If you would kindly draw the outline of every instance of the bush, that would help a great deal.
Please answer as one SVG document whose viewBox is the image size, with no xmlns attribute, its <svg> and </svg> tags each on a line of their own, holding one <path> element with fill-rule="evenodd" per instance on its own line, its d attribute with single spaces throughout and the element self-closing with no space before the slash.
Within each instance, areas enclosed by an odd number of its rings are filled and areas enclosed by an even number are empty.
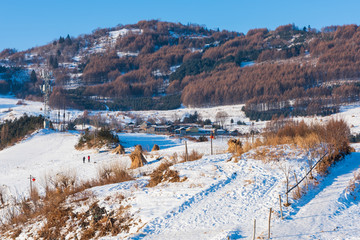
<svg viewBox="0 0 360 240">
<path fill-rule="evenodd" d="M 197 141 L 200 142 L 207 142 L 208 140 L 209 139 L 205 136 L 200 136 Z"/>
<path fill-rule="evenodd" d="M 147 186 L 148 187 L 154 187 L 161 183 L 162 182 L 168 181 L 171 182 L 178 182 L 180 181 L 180 177 L 178 171 L 169 169 L 169 167 L 173 165 L 172 163 L 168 162 L 163 162 L 165 163 L 161 163 L 158 168 L 154 170 L 152 174 L 150 176 L 150 180 Z"/>
<path fill-rule="evenodd" d="M 307 124 L 303 121 L 298 122 L 281 119 L 274 119 L 267 124 L 264 135 L 264 145 L 294 144 L 310 153 L 309 159 L 313 159 L 321 156 L 327 152 L 328 154 L 316 167 L 317 172 L 323 175 L 327 173 L 327 169 L 333 164 L 341 159 L 352 151 L 352 150 L 349 144 L 350 129 L 345 121 L 341 119 L 339 120 L 332 119 L 323 125 L 319 124 Z M 312 160 L 308 163 L 312 165 Z"/>
</svg>

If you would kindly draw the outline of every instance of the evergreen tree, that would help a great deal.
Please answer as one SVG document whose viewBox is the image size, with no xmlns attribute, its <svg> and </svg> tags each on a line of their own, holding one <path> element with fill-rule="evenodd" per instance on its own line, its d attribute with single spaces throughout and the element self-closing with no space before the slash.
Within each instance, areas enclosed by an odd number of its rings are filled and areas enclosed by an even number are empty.
<svg viewBox="0 0 360 240">
<path fill-rule="evenodd" d="M 54 68 L 58 68 L 58 61 L 56 56 L 55 58 L 52 54 L 49 59 L 49 65 L 53 67 Z"/>
<path fill-rule="evenodd" d="M 69 35 L 70 34 L 68 34 L 65 40 L 65 44 L 67 45 L 71 45 L 72 43 L 72 41 Z"/>
<path fill-rule="evenodd" d="M 65 39 L 64 38 L 60 36 L 58 43 L 61 44 L 65 42 Z"/>
<path fill-rule="evenodd" d="M 36 74 L 34 70 L 33 69 L 30 75 L 30 80 L 34 85 L 37 81 L 37 77 Z"/>
</svg>

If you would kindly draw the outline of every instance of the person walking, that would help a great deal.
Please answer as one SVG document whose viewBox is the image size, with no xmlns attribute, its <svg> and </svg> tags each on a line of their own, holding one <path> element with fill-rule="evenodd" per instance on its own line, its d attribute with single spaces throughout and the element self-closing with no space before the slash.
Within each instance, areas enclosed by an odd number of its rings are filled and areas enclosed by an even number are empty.
<svg viewBox="0 0 360 240">
<path fill-rule="evenodd" d="M 90 162 L 90 156 L 88 154 L 88 162 Z"/>
<path fill-rule="evenodd" d="M 83 156 L 83 163 L 85 163 L 85 156 Z"/>
</svg>

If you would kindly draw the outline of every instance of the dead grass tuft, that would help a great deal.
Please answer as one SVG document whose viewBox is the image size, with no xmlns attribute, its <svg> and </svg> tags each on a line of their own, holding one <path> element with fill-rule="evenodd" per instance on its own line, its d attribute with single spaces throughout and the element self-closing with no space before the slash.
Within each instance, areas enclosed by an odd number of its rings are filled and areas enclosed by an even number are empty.
<svg viewBox="0 0 360 240">
<path fill-rule="evenodd" d="M 162 182 L 167 182 L 165 181 L 172 182 L 178 182 L 182 181 L 180 179 L 179 172 L 175 170 L 169 169 L 173 164 L 173 163 L 168 162 L 164 162 L 160 164 L 158 168 L 154 170 L 154 171 L 150 176 L 150 180 L 147 186 L 148 187 L 154 187 L 161 183 Z"/>
<path fill-rule="evenodd" d="M 194 161 L 202 158 L 203 154 L 198 152 L 199 151 L 193 150 L 192 150 L 188 156 L 187 162 L 188 161 Z M 182 161 L 180 162 L 186 162 L 186 155 L 184 152 L 181 156 Z"/>
<path fill-rule="evenodd" d="M 100 185 L 104 185 L 113 183 L 117 183 L 127 181 L 133 180 L 133 179 L 128 173 L 128 172 L 117 164 L 110 164 L 112 165 L 103 166 L 98 169 L 99 183 Z"/>
<path fill-rule="evenodd" d="M 228 142 L 228 152 L 232 153 L 236 155 L 240 155 L 244 152 L 242 147 L 242 143 L 239 138 L 238 140 L 235 139 L 230 139 Z"/>
<path fill-rule="evenodd" d="M 358 195 L 354 193 L 360 191 L 359 188 L 360 190 L 360 170 L 358 170 L 358 171 L 354 173 L 354 178 L 350 180 L 348 187 L 347 185 L 347 191 L 354 197 L 354 201 L 356 199 L 356 195 Z"/>
<path fill-rule="evenodd" d="M 64 229 L 69 219 L 72 219 L 72 221 L 79 220 L 77 214 L 73 213 L 73 209 L 66 203 L 68 198 L 70 203 L 81 202 L 85 202 L 91 197 L 91 192 L 83 190 L 96 186 L 117 182 L 129 181 L 133 179 L 125 170 L 113 164 L 110 168 L 105 168 L 104 171 L 99 170 L 100 174 L 98 179 L 76 184 L 73 175 L 67 175 L 63 173 L 55 175 L 53 178 L 46 178 L 50 183 L 46 183 L 45 196 L 40 197 L 35 187 L 29 199 L 24 199 L 13 208 L 9 208 L 8 218 L 8 222 L 2 225 L 0 231 L 2 233 L 12 229 L 14 239 L 22 232 L 21 227 L 23 224 L 40 217 L 45 219 L 45 224 L 37 233 L 38 237 L 44 239 L 63 239 Z M 117 225 L 117 227 L 125 227 L 118 230 L 98 225 L 93 229 L 95 232 L 102 228 L 103 234 L 113 232 L 119 232 L 130 227 L 122 224 L 130 221 L 130 217 L 123 217 Z M 84 232 L 84 236 L 92 236 L 92 230 L 87 228 Z M 120 201 L 124 198 L 117 198 Z"/>
</svg>

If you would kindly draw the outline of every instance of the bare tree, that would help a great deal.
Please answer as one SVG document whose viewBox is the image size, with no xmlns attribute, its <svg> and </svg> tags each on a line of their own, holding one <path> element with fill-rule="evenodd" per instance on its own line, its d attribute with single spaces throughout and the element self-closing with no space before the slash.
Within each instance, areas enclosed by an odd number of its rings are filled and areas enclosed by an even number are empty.
<svg viewBox="0 0 360 240">
<path fill-rule="evenodd" d="M 214 117 L 216 117 L 216 121 L 220 123 L 223 129 L 224 125 L 224 124 L 227 118 L 228 118 L 228 114 L 226 112 L 222 111 L 218 112 L 217 112 L 216 116 Z"/>
</svg>

